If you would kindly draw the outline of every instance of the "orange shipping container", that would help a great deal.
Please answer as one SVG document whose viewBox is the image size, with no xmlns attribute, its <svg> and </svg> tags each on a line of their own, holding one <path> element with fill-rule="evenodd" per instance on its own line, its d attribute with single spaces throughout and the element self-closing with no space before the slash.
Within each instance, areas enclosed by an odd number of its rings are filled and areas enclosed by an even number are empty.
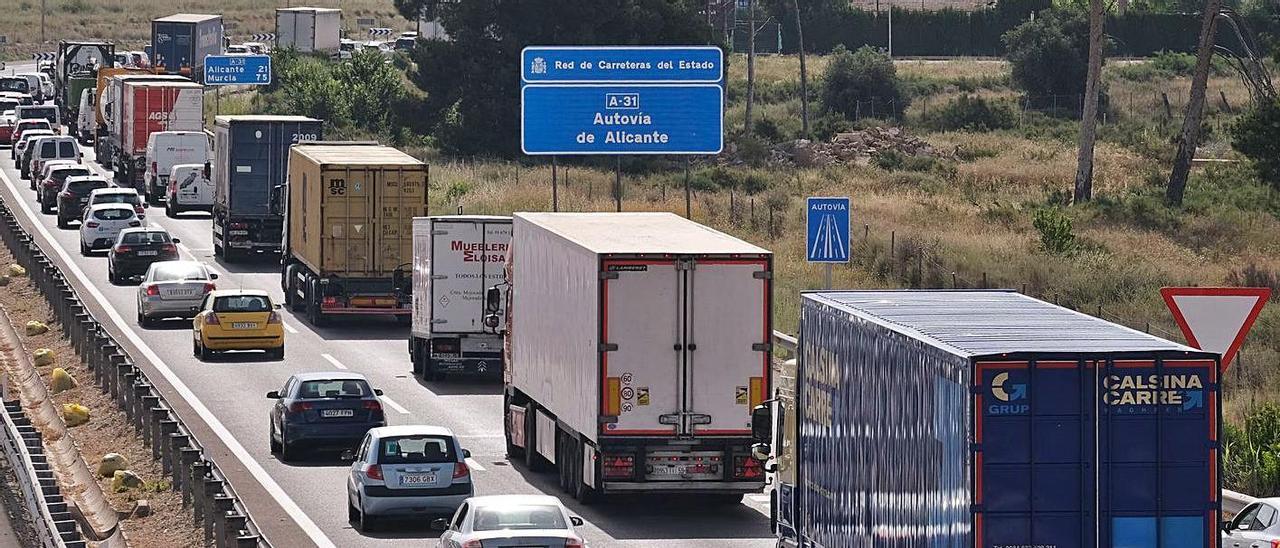
<svg viewBox="0 0 1280 548">
<path fill-rule="evenodd" d="M 412 260 L 412 218 L 427 214 L 427 165 L 396 149 L 372 143 L 319 143 L 293 146 L 290 150 L 288 170 L 288 239 L 292 255 L 322 277 L 367 278 L 390 277 L 397 268 L 407 271 Z"/>
</svg>

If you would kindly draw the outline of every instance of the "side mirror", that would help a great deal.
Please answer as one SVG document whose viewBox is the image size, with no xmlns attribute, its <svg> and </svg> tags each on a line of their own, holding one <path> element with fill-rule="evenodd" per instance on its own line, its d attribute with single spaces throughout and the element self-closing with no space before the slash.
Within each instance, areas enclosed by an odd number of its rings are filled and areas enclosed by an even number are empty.
<svg viewBox="0 0 1280 548">
<path fill-rule="evenodd" d="M 355 458 L 354 450 L 350 449 L 346 449 L 340 454 L 339 459 L 346 461 L 353 461 Z"/>
<path fill-rule="evenodd" d="M 173 244 L 180 244 L 181 242 L 181 240 L 177 238 L 174 238 L 171 240 Z"/>
<path fill-rule="evenodd" d="M 756 443 L 752 445 L 752 457 L 760 461 L 767 461 L 771 455 L 771 446 L 767 443 Z"/>
<path fill-rule="evenodd" d="M 266 398 L 271 399 L 281 399 L 281 394 L 277 391 L 271 391 L 266 394 Z"/>
<path fill-rule="evenodd" d="M 282 309 L 282 305 L 280 304 L 273 304 L 273 309 L 276 310 L 280 310 Z"/>
<path fill-rule="evenodd" d="M 500 317 L 496 314 L 490 314 L 483 317 L 483 322 L 486 328 L 493 329 L 497 329 L 500 324 Z"/>
<path fill-rule="evenodd" d="M 374 389 L 374 394 L 378 396 L 382 396 L 384 392 L 380 389 Z"/>
<path fill-rule="evenodd" d="M 570 520 L 573 526 L 583 526 L 584 522 L 582 518 L 577 516 L 570 516 Z"/>
<path fill-rule="evenodd" d="M 210 280 L 217 280 L 219 277 L 220 276 L 216 273 L 210 273 L 209 276 Z"/>
<path fill-rule="evenodd" d="M 500 309 L 501 292 L 497 286 L 491 287 L 486 291 L 485 304 L 486 311 L 492 314 L 498 312 Z"/>
<path fill-rule="evenodd" d="M 211 165 L 209 162 L 205 162 L 203 169 L 203 179 L 211 179 Z"/>
<path fill-rule="evenodd" d="M 1220 527 L 1223 532 L 1230 532 L 1232 529 L 1232 520 L 1223 520 L 1220 525 Z"/>
<path fill-rule="evenodd" d="M 755 407 L 752 412 L 752 419 L 751 428 L 753 441 L 757 443 L 768 443 L 772 437 L 772 425 L 771 406 L 768 404 L 762 404 Z"/>
<path fill-rule="evenodd" d="M 472 455 L 469 449 L 463 449 L 462 453 L 464 458 L 471 458 Z"/>
<path fill-rule="evenodd" d="M 430 528 L 435 531 L 444 531 L 448 530 L 449 526 L 448 519 L 444 518 L 437 518 L 432 520 L 430 524 Z"/>
</svg>

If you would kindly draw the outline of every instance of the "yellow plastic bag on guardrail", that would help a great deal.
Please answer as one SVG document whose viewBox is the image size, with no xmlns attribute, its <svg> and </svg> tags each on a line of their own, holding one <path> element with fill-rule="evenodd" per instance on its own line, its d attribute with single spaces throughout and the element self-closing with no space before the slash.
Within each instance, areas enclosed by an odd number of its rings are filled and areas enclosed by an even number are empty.
<svg viewBox="0 0 1280 548">
<path fill-rule="evenodd" d="M 88 408 L 82 405 L 73 403 L 63 404 L 63 415 L 64 423 L 69 427 L 79 426 L 88 422 L 90 417 Z"/>
<path fill-rule="evenodd" d="M 108 453 L 102 457 L 97 469 L 97 474 L 101 477 L 114 477 L 116 472 L 129 469 L 129 462 L 125 457 L 116 453 Z"/>
<path fill-rule="evenodd" d="M 31 336 L 42 334 L 48 332 L 49 329 L 47 325 L 41 322 L 34 320 L 32 320 L 25 323 L 25 331 L 26 335 Z"/>
<path fill-rule="evenodd" d="M 113 491 L 120 492 L 130 489 L 141 487 L 143 483 L 142 479 L 132 471 L 124 470 L 119 470 L 114 472 L 111 485 Z"/>
<path fill-rule="evenodd" d="M 57 394 L 75 387 L 77 383 L 73 377 L 64 369 L 59 367 L 54 369 L 51 376 L 50 387 L 50 393 Z"/>
<path fill-rule="evenodd" d="M 48 365 L 53 363 L 55 356 L 54 352 L 52 350 L 45 348 L 40 348 L 33 352 L 33 364 L 37 366 Z"/>
<path fill-rule="evenodd" d="M 10 277 L 20 277 L 24 276 L 28 273 L 25 268 L 16 264 L 12 264 L 8 266 L 7 272 Z"/>
</svg>

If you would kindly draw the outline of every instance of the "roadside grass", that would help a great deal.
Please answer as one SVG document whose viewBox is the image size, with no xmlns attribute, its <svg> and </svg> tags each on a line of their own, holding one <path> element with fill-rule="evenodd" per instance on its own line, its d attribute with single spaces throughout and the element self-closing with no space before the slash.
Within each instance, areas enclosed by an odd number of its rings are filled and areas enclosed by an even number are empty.
<svg viewBox="0 0 1280 548">
<path fill-rule="evenodd" d="M 9 43 L 0 47 L 0 60 L 28 60 L 32 52 L 53 51 L 60 39 L 91 39 L 117 42 L 117 49 L 139 49 L 150 40 L 150 22 L 153 18 L 179 13 L 207 13 L 223 15 L 227 33 L 235 42 L 250 41 L 252 33 L 274 33 L 275 9 L 282 6 L 275 2 L 265 3 L 252 0 L 178 0 L 171 2 L 156 2 L 144 0 L 47 0 L 45 18 L 46 42 L 41 44 L 41 0 L 17 0 L 6 5 L 5 18 L 0 19 L 0 35 L 6 35 Z M 399 30 L 412 30 L 412 24 L 398 15 L 391 2 L 380 0 L 320 0 L 305 5 L 320 7 L 337 7 L 343 9 L 343 20 L 354 40 L 362 38 L 356 26 L 356 18 L 374 18 L 378 25 Z"/>
</svg>

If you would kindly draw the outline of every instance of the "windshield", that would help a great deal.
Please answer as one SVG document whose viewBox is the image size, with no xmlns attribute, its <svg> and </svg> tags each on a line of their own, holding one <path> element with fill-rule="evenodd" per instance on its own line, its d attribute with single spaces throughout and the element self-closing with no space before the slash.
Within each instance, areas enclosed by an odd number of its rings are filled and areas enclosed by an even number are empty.
<svg viewBox="0 0 1280 548">
<path fill-rule="evenodd" d="M 24 93 L 28 93 L 30 89 L 26 80 L 18 78 L 4 78 L 0 80 L 0 91 L 10 91 Z"/>
<path fill-rule="evenodd" d="M 68 184 L 67 191 L 74 194 L 87 194 L 95 189 L 108 187 L 108 182 L 101 180 L 89 180 L 85 181 L 76 181 Z"/>
<path fill-rule="evenodd" d="M 186 263 L 178 263 L 172 264 L 158 263 L 154 268 L 152 279 L 154 281 L 196 281 L 208 279 L 205 269 L 199 265 Z"/>
<path fill-rule="evenodd" d="M 40 107 L 36 108 L 28 107 L 22 110 L 19 114 L 20 118 L 25 119 L 35 119 L 40 118 L 48 120 L 52 120 L 55 116 L 56 109 L 52 107 Z"/>
<path fill-rule="evenodd" d="M 94 203 L 124 203 L 134 205 L 141 205 L 140 197 L 138 194 L 115 192 L 110 193 L 100 194 L 94 196 Z"/>
<path fill-rule="evenodd" d="M 269 301 L 266 297 L 257 295 L 238 295 L 220 297 L 215 300 L 213 310 L 216 312 L 266 312 L 271 310 L 271 306 Z"/>
<path fill-rule="evenodd" d="M 473 530 L 478 531 L 548 529 L 567 529 L 567 525 L 559 508 L 551 505 L 514 505 L 498 507 L 482 507 L 477 510 L 474 521 Z"/>
<path fill-rule="evenodd" d="M 457 462 L 457 457 L 454 453 L 452 440 L 446 437 L 422 435 L 415 436 L 398 436 L 384 439 L 380 441 L 378 463 L 383 464 L 412 464 Z"/>
<path fill-rule="evenodd" d="M 365 381 L 358 379 L 339 379 L 335 380 L 315 380 L 302 382 L 298 390 L 298 398 L 306 399 L 329 398 L 361 398 L 373 393 Z"/>
<path fill-rule="evenodd" d="M 170 242 L 169 233 L 158 231 L 149 231 L 147 232 L 136 232 L 124 234 L 121 239 L 121 243 L 138 245 L 149 244 L 161 244 Z"/>
<path fill-rule="evenodd" d="M 111 221 L 120 220 L 125 220 L 133 218 L 134 214 L 133 209 L 117 208 L 109 208 L 105 209 L 100 209 L 95 211 L 94 216 L 95 219 Z"/>
</svg>

